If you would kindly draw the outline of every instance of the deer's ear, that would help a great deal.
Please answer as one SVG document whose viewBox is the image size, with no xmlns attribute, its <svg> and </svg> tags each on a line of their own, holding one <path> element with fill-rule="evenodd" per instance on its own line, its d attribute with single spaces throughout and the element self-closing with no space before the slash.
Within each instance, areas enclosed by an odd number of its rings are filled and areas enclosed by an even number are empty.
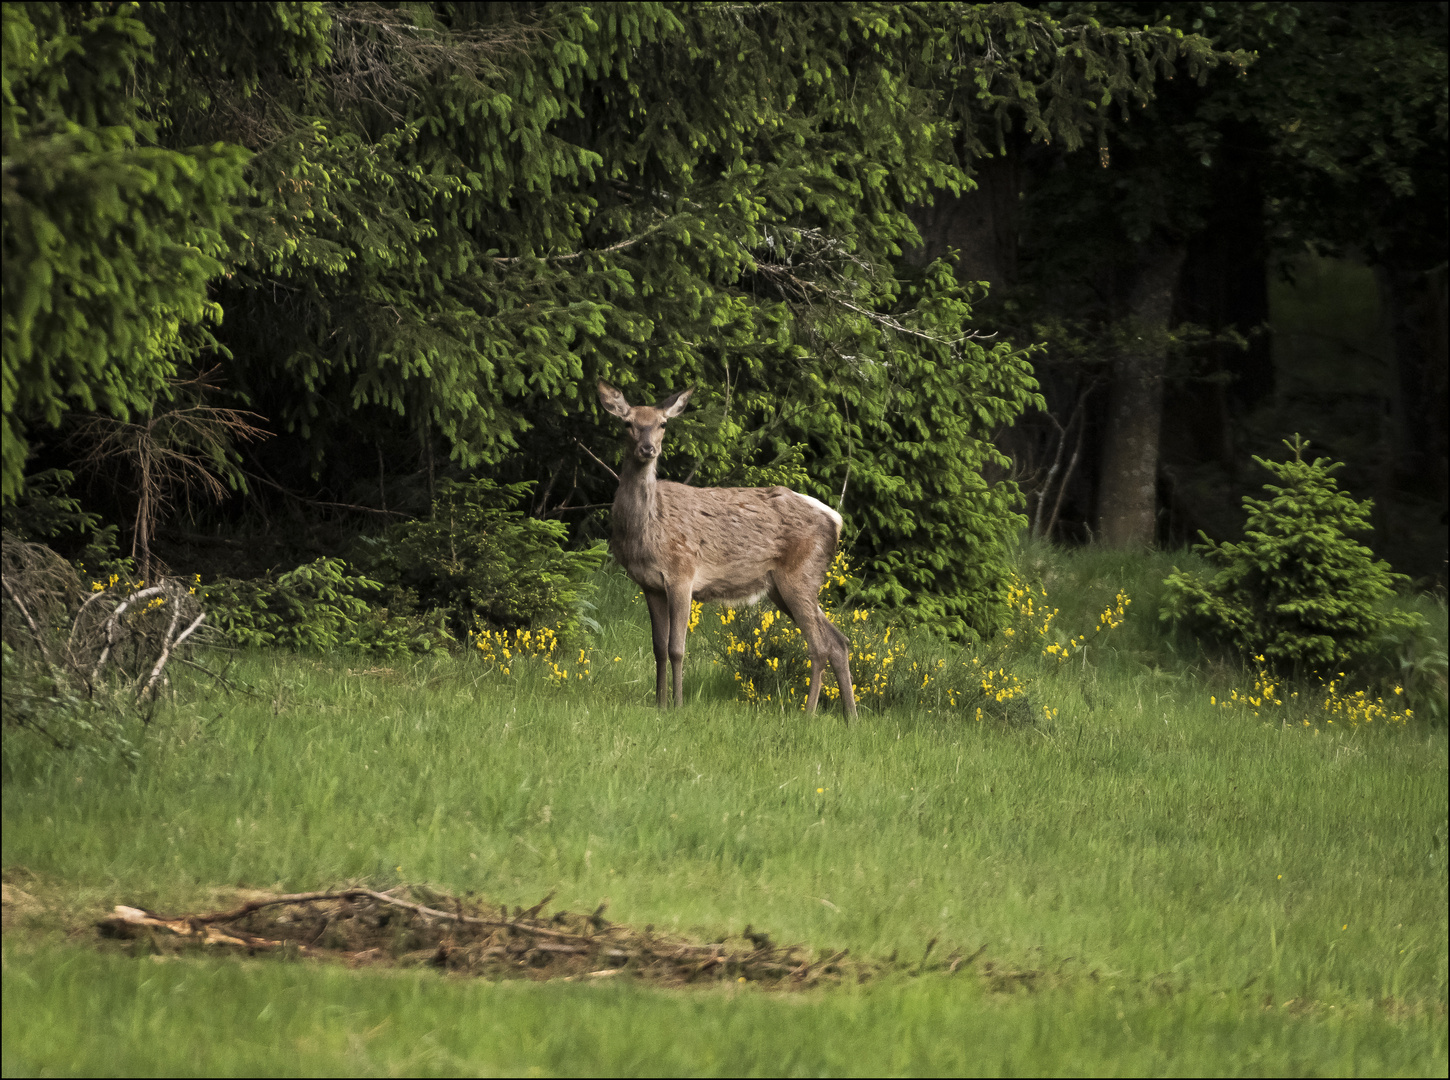
<svg viewBox="0 0 1450 1080">
<path fill-rule="evenodd" d="M 632 412 L 632 408 L 619 390 L 601 379 L 598 383 L 598 392 L 600 401 L 605 410 L 622 419 L 628 419 Z"/>
<path fill-rule="evenodd" d="M 680 414 L 696 389 L 692 387 L 677 392 L 658 403 L 656 407 L 666 418 L 672 418 Z"/>
</svg>

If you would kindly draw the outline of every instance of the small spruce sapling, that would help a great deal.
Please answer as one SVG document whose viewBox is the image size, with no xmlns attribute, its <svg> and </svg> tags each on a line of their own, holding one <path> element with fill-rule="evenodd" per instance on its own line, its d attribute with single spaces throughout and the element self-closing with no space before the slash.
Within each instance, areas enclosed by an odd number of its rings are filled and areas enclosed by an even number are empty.
<svg viewBox="0 0 1450 1080">
<path fill-rule="evenodd" d="M 1360 503 L 1339 488 L 1331 473 L 1342 466 L 1322 458 L 1304 460 L 1308 442 L 1298 435 L 1285 442 L 1294 457 L 1282 463 L 1253 458 L 1281 483 L 1264 485 L 1268 499 L 1243 498 L 1247 520 L 1242 543 L 1216 543 L 1200 532 L 1205 543 L 1194 548 L 1220 568 L 1212 577 L 1176 569 L 1167 579 L 1161 619 L 1185 625 L 1266 662 L 1276 670 L 1303 673 L 1341 667 L 1374 652 L 1376 639 L 1395 629 L 1412 630 L 1416 616 L 1389 610 L 1382 602 L 1393 594 L 1396 583 L 1406 580 L 1349 535 L 1369 531 L 1370 499 Z"/>
</svg>

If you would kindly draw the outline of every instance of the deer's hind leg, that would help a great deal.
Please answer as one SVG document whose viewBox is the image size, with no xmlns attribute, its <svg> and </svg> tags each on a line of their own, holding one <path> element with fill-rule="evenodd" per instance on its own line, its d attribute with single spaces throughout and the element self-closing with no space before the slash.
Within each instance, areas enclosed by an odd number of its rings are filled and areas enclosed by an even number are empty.
<svg viewBox="0 0 1450 1080">
<path fill-rule="evenodd" d="M 832 624 L 816 602 L 813 589 L 789 586 L 778 582 L 771 590 L 771 598 L 800 628 L 807 645 L 811 667 L 810 679 L 805 711 L 809 714 L 815 713 L 823 679 L 825 665 L 828 661 L 836 674 L 847 719 L 855 718 L 856 711 L 853 687 L 849 666 L 849 643 L 844 634 Z"/>
<path fill-rule="evenodd" d="M 831 622 L 818 604 L 816 608 L 817 617 L 829 642 L 831 664 L 836 673 L 846 717 L 849 721 L 857 716 L 853 679 L 850 670 L 849 638 Z"/>
</svg>

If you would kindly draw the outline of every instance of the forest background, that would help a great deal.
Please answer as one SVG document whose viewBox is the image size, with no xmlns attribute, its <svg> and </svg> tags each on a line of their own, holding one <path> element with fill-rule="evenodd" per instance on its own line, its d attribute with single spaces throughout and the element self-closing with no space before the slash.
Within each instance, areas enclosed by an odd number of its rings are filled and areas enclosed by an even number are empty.
<svg viewBox="0 0 1450 1080">
<path fill-rule="evenodd" d="M 144 578 L 158 569 L 244 577 L 350 551 L 395 523 L 426 517 L 458 480 L 495 509 L 514 505 L 578 549 L 605 533 L 618 443 L 592 392 L 605 377 L 639 402 L 698 384 L 693 410 L 673 425 L 662 474 L 699 484 L 791 484 L 841 508 L 866 604 L 959 636 L 988 627 L 1001 610 L 1004 547 L 1021 534 L 1126 547 L 1235 536 L 1240 496 L 1265 479 L 1250 463 L 1296 430 L 1346 466 L 1340 482 L 1375 505 L 1373 548 L 1423 585 L 1446 580 L 1447 8 L 1446 4 L 873 4 L 29 4 L 3 6 L 4 496 L 6 528 L 77 556 L 106 529 Z"/>
</svg>

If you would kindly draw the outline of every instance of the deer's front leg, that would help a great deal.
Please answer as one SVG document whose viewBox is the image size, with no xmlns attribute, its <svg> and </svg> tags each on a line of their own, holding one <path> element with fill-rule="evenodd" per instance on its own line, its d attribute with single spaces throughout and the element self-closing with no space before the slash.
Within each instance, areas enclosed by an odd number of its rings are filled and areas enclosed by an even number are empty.
<svg viewBox="0 0 1450 1080">
<path fill-rule="evenodd" d="M 668 603 L 665 594 L 646 590 L 645 595 L 651 620 L 653 652 L 656 663 L 656 699 L 658 708 L 668 705 L 667 657 L 670 634 L 670 620 Z"/>
<path fill-rule="evenodd" d="M 691 604 L 691 588 L 685 587 L 666 590 L 669 618 L 668 653 L 673 673 L 673 685 L 674 699 L 677 705 L 683 705 L 683 662 L 685 654 Z"/>
</svg>

